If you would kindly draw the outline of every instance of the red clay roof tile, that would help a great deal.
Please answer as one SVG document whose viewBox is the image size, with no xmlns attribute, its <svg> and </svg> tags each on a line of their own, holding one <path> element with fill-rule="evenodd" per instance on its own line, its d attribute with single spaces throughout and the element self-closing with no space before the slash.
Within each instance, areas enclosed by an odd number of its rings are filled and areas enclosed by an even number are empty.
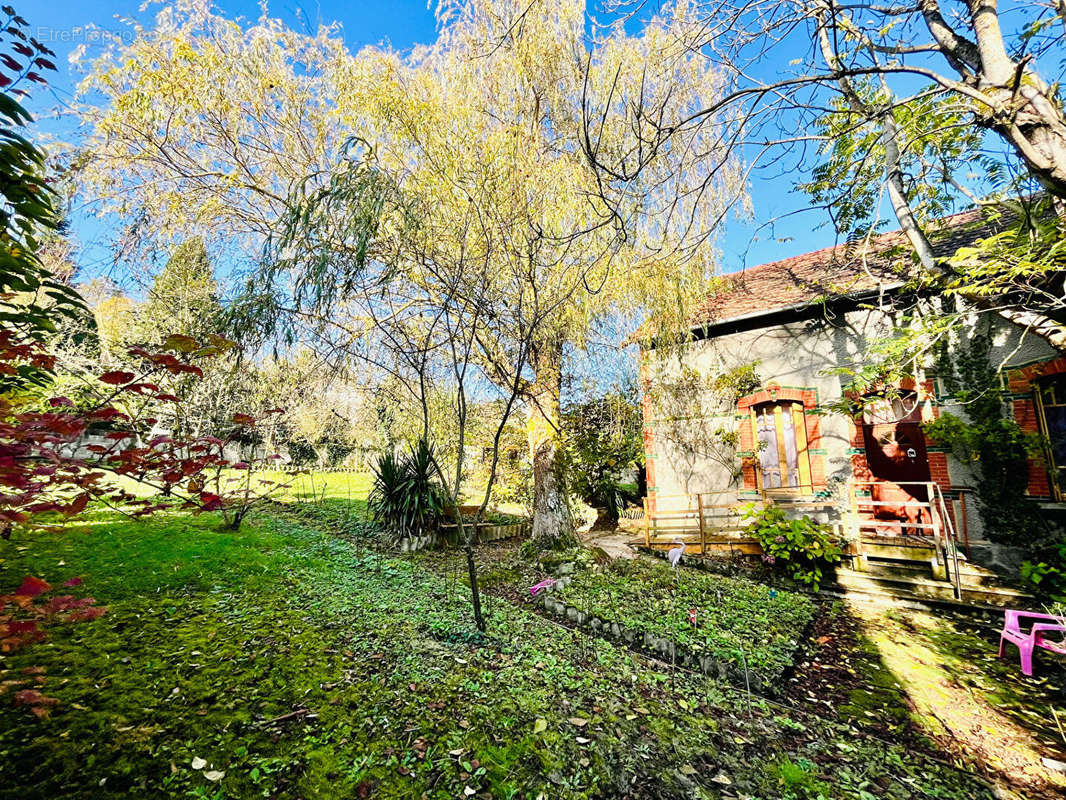
<svg viewBox="0 0 1066 800">
<path fill-rule="evenodd" d="M 723 283 L 694 309 L 691 320 L 693 326 L 718 323 L 743 316 L 772 312 L 817 301 L 821 298 L 859 293 L 897 285 L 905 280 L 905 273 L 914 256 L 903 232 L 897 230 L 875 236 L 868 241 L 843 244 L 765 264 L 722 276 Z M 944 257 L 995 232 L 999 227 L 984 220 L 980 210 L 971 210 L 943 218 L 930 231 L 936 256 Z"/>
</svg>

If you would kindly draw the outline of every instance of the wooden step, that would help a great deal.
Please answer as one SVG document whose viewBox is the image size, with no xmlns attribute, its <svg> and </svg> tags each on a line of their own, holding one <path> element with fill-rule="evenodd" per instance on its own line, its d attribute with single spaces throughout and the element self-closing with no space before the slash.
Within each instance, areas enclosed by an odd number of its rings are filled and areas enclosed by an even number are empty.
<svg viewBox="0 0 1066 800">
<path fill-rule="evenodd" d="M 899 561 L 928 562 L 936 556 L 936 549 L 930 545 L 910 544 L 904 544 L 898 540 L 892 540 L 896 543 L 884 543 L 866 540 L 861 541 L 861 547 L 863 554 L 870 558 L 889 559 Z"/>
</svg>

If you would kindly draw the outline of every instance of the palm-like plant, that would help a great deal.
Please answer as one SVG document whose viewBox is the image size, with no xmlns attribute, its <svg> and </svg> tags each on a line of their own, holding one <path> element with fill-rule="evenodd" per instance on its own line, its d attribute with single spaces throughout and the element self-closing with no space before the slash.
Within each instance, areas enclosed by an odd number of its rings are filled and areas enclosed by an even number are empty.
<svg viewBox="0 0 1066 800">
<path fill-rule="evenodd" d="M 439 479 L 438 469 L 432 445 L 425 440 L 419 440 L 402 458 L 390 451 L 382 455 L 374 466 L 374 481 L 368 500 L 371 516 L 396 538 L 421 534 L 433 528 L 444 514 L 447 503 L 447 494 Z"/>
</svg>

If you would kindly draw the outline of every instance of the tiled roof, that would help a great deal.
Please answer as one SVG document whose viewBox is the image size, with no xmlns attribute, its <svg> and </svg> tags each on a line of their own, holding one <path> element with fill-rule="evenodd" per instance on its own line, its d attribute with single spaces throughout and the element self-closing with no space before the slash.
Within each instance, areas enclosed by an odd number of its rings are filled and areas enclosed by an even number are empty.
<svg viewBox="0 0 1066 800">
<path fill-rule="evenodd" d="M 835 246 L 754 267 L 722 276 L 722 283 L 695 308 L 691 317 L 692 327 L 724 322 L 735 318 L 774 312 L 833 296 L 850 295 L 896 286 L 905 280 L 904 274 L 914 257 L 905 235 L 897 230 L 873 237 L 869 240 Z M 943 218 L 928 231 L 937 257 L 947 257 L 959 249 L 996 232 L 998 227 L 986 221 L 980 210 L 971 210 Z"/>
</svg>

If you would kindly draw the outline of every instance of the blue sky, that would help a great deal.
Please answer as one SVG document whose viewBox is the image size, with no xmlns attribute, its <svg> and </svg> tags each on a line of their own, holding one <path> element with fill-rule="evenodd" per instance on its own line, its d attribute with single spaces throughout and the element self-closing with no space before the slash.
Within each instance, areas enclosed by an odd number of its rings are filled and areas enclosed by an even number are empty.
<svg viewBox="0 0 1066 800">
<path fill-rule="evenodd" d="M 139 11 L 141 0 L 56 0 L 31 7 L 19 6 L 38 39 L 56 51 L 60 74 L 50 76 L 51 86 L 47 92 L 39 91 L 29 104 L 39 118 L 42 131 L 61 136 L 72 124 L 55 120 L 54 112 L 69 101 L 78 76 L 71 74 L 67 58 L 78 44 L 94 47 L 91 29 L 127 36 L 129 30 L 117 17 L 132 16 L 149 23 L 158 6 Z M 400 50 L 435 39 L 435 19 L 425 0 L 391 0 L 387 2 L 323 0 L 319 3 L 271 2 L 270 13 L 294 27 L 338 21 L 342 26 L 345 40 L 351 49 L 387 41 Z M 833 243 L 833 230 L 825 227 L 811 230 L 825 219 L 820 214 L 802 214 L 779 223 L 773 232 L 777 239 L 764 232 L 753 242 L 753 226 L 731 219 L 721 242 L 723 252 L 722 269 L 728 271 L 816 249 Z M 803 206 L 803 198 L 792 191 L 789 177 L 755 178 L 750 186 L 757 224 Z M 101 239 L 101 222 L 75 213 L 71 220 L 74 234 L 82 245 L 82 257 L 89 269 L 106 260 L 106 251 L 92 243 Z M 215 4 L 228 17 L 254 18 L 260 12 L 257 3 L 246 0 L 217 0 Z"/>
</svg>

